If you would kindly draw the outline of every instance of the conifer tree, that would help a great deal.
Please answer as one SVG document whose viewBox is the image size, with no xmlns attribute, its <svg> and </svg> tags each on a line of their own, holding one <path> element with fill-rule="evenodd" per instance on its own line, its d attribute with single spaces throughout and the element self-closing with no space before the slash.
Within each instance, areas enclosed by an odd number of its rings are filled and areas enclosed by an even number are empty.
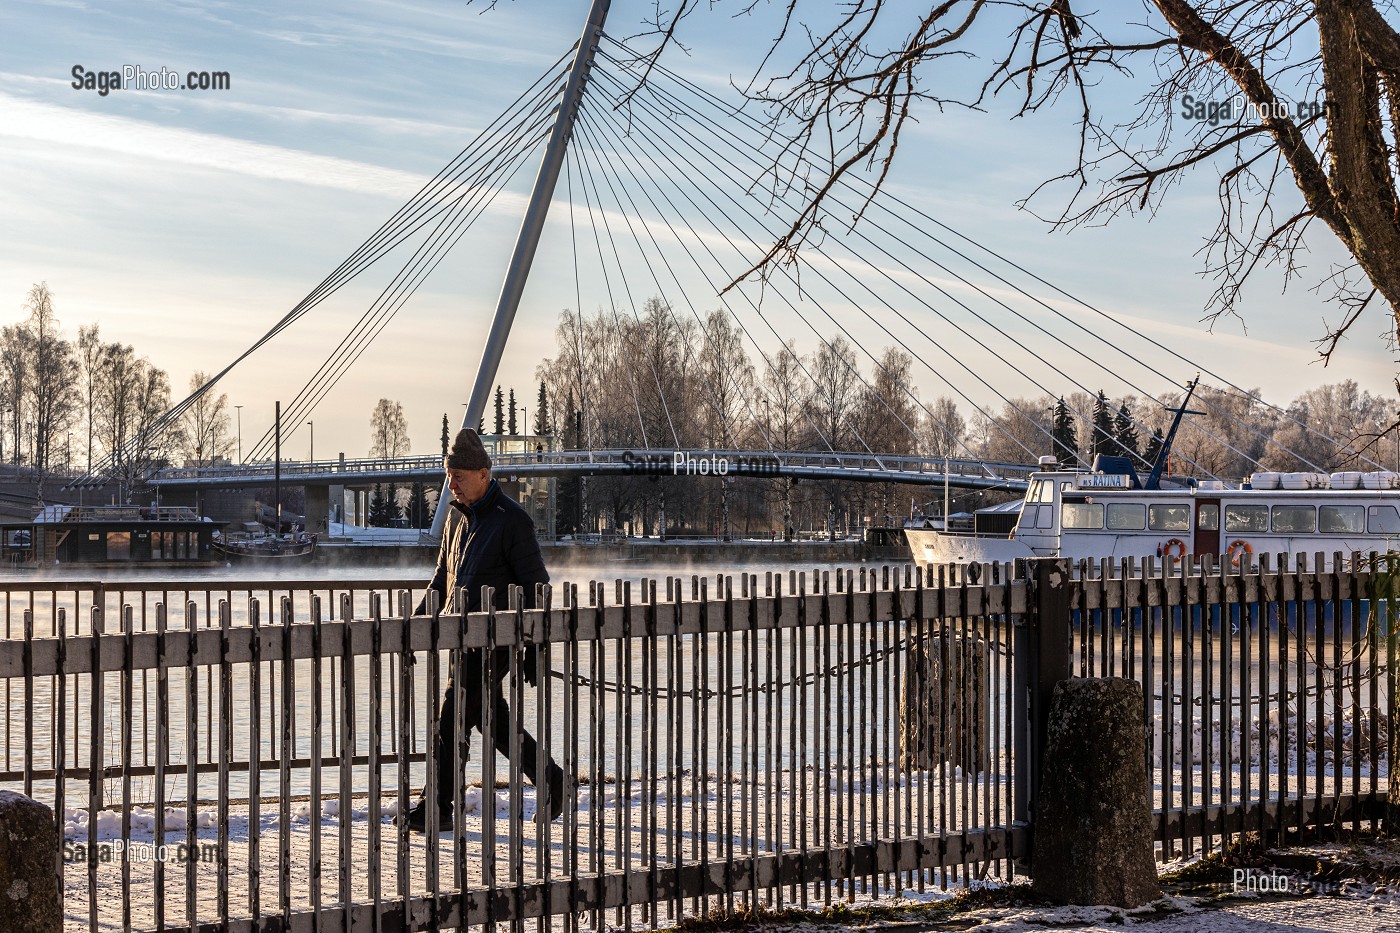
<svg viewBox="0 0 1400 933">
<path fill-rule="evenodd" d="M 535 435 L 546 435 L 551 433 L 551 428 L 547 394 L 545 381 L 541 380 L 537 399 L 536 416 L 533 431 Z"/>
<path fill-rule="evenodd" d="M 511 436 L 517 435 L 517 410 L 516 401 L 513 387 L 509 392 L 507 433 Z"/>
<path fill-rule="evenodd" d="M 1142 459 L 1149 469 L 1153 466 L 1160 455 L 1164 441 L 1162 437 L 1154 432 L 1148 440 Z"/>
<path fill-rule="evenodd" d="M 383 486 L 375 483 L 371 494 L 368 519 L 369 527 L 386 527 L 389 523 L 388 511 Z"/>
<path fill-rule="evenodd" d="M 1139 451 L 1140 439 L 1134 422 L 1128 409 L 1126 402 L 1120 405 L 1114 421 L 1114 435 L 1119 448 L 1121 455 L 1137 460 L 1140 456 Z"/>
<path fill-rule="evenodd" d="M 1053 454 L 1061 467 L 1068 467 L 1076 462 L 1078 453 L 1073 419 L 1062 396 L 1056 403 L 1053 414 L 1052 437 Z"/>
<path fill-rule="evenodd" d="M 448 455 L 450 443 L 450 432 L 448 416 L 444 412 L 442 420 L 441 440 L 442 454 L 444 458 Z"/>
<path fill-rule="evenodd" d="M 1105 393 L 1100 389 L 1095 400 L 1092 419 L 1092 434 L 1089 445 L 1090 461 L 1099 455 L 1112 456 L 1118 454 L 1114 433 L 1113 413 Z"/>
<path fill-rule="evenodd" d="M 502 436 L 505 432 L 504 395 L 502 388 L 498 385 L 495 395 L 495 418 L 494 433 Z"/>
<path fill-rule="evenodd" d="M 403 511 L 399 504 L 399 488 L 397 484 L 389 483 L 385 499 L 385 526 L 394 526 L 399 519 L 403 517 Z"/>
<path fill-rule="evenodd" d="M 430 527 L 433 516 L 428 507 L 425 484 L 419 480 L 412 484 L 407 505 L 407 517 L 411 528 L 423 528 Z"/>
</svg>

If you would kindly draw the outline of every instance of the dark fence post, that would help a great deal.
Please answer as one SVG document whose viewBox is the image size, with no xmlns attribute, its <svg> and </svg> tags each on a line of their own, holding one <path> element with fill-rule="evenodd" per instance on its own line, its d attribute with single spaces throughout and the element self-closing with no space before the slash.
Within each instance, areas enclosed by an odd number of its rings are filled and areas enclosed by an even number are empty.
<svg viewBox="0 0 1400 933">
<path fill-rule="evenodd" d="M 1070 573 L 1068 560 L 1046 558 L 1032 561 L 1027 566 L 1028 590 L 1025 623 L 1022 627 L 1014 655 L 1016 723 L 1014 820 L 1034 824 L 1035 804 L 1041 781 L 1051 699 L 1055 684 L 1070 677 Z"/>
</svg>

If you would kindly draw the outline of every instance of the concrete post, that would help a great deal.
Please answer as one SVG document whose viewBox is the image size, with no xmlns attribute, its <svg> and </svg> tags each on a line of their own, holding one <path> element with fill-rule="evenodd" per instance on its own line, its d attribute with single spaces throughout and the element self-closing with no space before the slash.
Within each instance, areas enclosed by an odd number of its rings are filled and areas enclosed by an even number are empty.
<svg viewBox="0 0 1400 933">
<path fill-rule="evenodd" d="M 1138 907 L 1162 896 L 1154 862 L 1150 793 L 1143 752 L 1146 745 L 1142 686 L 1135 681 L 1119 678 L 1069 678 L 1054 686 L 1043 773 L 1034 812 L 1032 866 L 1034 890 L 1052 899 L 1079 905 L 1110 905 L 1125 908 Z"/>
<path fill-rule="evenodd" d="M 305 523 L 307 532 L 319 535 L 323 541 L 329 535 L 330 507 L 330 487 L 326 485 L 308 485 L 304 487 L 305 499 Z"/>
<path fill-rule="evenodd" d="M 0 791 L 0 933 L 59 933 L 63 928 L 62 898 L 59 880 L 60 841 L 52 809 L 24 795 L 9 791 Z"/>
</svg>

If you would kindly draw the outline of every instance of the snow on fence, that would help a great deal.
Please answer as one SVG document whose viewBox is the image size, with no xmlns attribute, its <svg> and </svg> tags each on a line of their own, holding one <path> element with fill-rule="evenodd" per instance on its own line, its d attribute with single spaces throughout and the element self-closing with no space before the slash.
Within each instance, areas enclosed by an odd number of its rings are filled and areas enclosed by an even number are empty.
<svg viewBox="0 0 1400 933">
<path fill-rule="evenodd" d="M 0 645 L 8 720 L 1 788 L 21 789 L 56 808 L 69 928 L 375 929 L 440 928 L 551 916 L 564 925 L 664 921 L 746 902 L 821 904 L 1024 873 L 1048 692 L 1061 676 L 1115 674 L 1144 682 L 1160 855 L 1199 850 L 1249 828 L 1271 832 L 1373 820 L 1386 783 L 1388 699 L 1382 626 L 1389 578 L 1362 568 L 1322 575 L 1286 568 L 1078 567 L 1045 560 L 1031 567 L 948 568 L 944 573 L 823 573 L 659 580 L 540 591 L 537 609 L 412 617 L 420 593 L 395 580 L 330 590 L 323 584 L 77 586 L 1 590 L 16 622 Z M 491 675 L 503 669 L 511 756 L 484 755 L 474 732 L 449 832 L 405 835 L 396 823 L 436 768 L 431 728 L 447 679 L 473 650 Z M 527 729 L 566 772 L 561 820 L 534 820 L 548 804 L 524 779 L 519 751 Z M 548 675 L 529 687 L 522 677 L 523 646 L 532 645 Z M 496 708 L 483 687 L 484 733 L 494 734 Z"/>
</svg>

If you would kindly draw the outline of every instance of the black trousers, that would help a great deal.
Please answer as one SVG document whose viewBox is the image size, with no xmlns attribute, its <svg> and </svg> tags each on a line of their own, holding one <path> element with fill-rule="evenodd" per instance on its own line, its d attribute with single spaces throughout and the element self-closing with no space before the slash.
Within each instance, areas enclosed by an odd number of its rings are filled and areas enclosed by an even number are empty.
<svg viewBox="0 0 1400 933">
<path fill-rule="evenodd" d="M 437 763 L 437 799 L 440 807 L 452 804 L 454 779 L 464 768 L 469 755 L 471 729 L 483 733 L 483 684 L 485 676 L 484 649 L 468 649 L 463 654 L 461 668 L 462 678 L 463 723 L 467 733 L 461 742 L 460 760 L 454 764 L 454 750 L 458 747 L 454 681 L 450 676 L 439 713 L 434 743 L 434 751 Z M 494 651 L 491 690 L 494 748 L 509 760 L 511 752 L 512 718 L 502 688 L 502 680 L 510 668 L 510 648 L 499 648 Z M 519 764 L 524 774 L 536 787 L 540 786 L 537 773 L 538 746 L 534 737 L 522 727 L 520 744 L 521 760 Z M 547 756 L 547 771 L 556 789 L 560 786 L 555 774 L 562 778 L 562 771 L 552 758 Z"/>
</svg>

